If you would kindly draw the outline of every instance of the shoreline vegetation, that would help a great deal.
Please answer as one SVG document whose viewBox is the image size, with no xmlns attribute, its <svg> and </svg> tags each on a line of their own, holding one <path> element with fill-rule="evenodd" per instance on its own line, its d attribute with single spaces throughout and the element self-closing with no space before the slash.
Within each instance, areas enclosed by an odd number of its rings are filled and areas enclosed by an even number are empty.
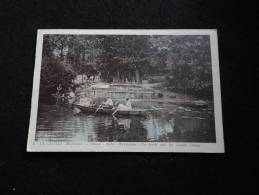
<svg viewBox="0 0 259 195">
<path fill-rule="evenodd" d="M 40 90 L 40 97 L 49 101 L 51 94 L 56 93 L 58 85 L 62 86 L 60 90 L 61 93 L 67 93 L 70 88 L 78 93 L 86 91 L 86 89 L 96 84 L 109 85 L 113 85 L 113 89 L 115 89 L 127 86 L 131 86 L 131 92 L 138 91 L 137 86 L 142 90 L 153 91 L 155 96 L 149 97 L 147 101 L 169 102 L 169 103 L 199 106 L 209 104 L 213 101 L 211 59 L 210 52 L 209 36 L 203 35 L 154 36 L 116 35 L 44 35 Z M 136 97 L 131 100 L 136 101 L 145 99 Z"/>
</svg>

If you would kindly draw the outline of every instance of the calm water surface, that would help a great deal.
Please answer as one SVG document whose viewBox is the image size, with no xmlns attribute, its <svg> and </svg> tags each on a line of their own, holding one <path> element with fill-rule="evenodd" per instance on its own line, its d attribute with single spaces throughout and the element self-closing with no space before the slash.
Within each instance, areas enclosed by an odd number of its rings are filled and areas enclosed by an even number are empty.
<svg viewBox="0 0 259 195">
<path fill-rule="evenodd" d="M 132 105 L 138 108 L 156 108 L 156 111 L 153 112 L 144 117 L 122 117 L 118 116 L 115 118 L 110 115 L 92 114 L 81 113 L 77 115 L 73 115 L 73 108 L 51 105 L 46 105 L 40 104 L 38 114 L 36 134 L 36 141 L 86 141 L 90 142 L 94 141 L 103 142 L 110 142 L 114 141 L 123 142 L 144 142 L 148 141 L 161 142 L 215 142 L 215 133 L 213 111 L 210 107 L 205 109 L 197 108 L 184 107 L 166 103 L 142 102 L 136 102 Z"/>
</svg>

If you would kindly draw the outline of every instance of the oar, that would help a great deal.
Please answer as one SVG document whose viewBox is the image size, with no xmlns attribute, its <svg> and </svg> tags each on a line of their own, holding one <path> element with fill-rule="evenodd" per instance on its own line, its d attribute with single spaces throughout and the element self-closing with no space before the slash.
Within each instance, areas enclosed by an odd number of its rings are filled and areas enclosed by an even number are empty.
<svg viewBox="0 0 259 195">
<path fill-rule="evenodd" d="M 114 105 L 115 105 L 113 108 L 115 108 L 115 111 L 112 114 L 113 117 L 115 117 L 114 114 L 117 113 L 118 110 L 118 105 L 120 103 L 116 102 Z M 116 106 L 117 105 L 117 106 Z M 116 107 L 115 106 L 116 106 Z M 117 108 L 116 108 L 117 107 Z"/>
<path fill-rule="evenodd" d="M 112 115 L 113 117 L 116 112 L 117 114 L 118 109 L 114 109 L 116 110 L 112 113 Z"/>
<path fill-rule="evenodd" d="M 102 106 L 102 103 L 97 109 L 95 112 L 95 115 L 97 113 Z"/>
<path fill-rule="evenodd" d="M 112 115 L 115 120 L 118 121 L 118 119 L 113 115 Z"/>
</svg>

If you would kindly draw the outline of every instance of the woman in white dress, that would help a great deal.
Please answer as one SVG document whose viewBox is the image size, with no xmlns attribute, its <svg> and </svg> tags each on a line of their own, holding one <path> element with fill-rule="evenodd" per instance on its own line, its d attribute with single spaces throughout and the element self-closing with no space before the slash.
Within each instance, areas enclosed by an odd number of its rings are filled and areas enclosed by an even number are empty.
<svg viewBox="0 0 259 195">
<path fill-rule="evenodd" d="M 112 114 L 113 115 L 119 110 L 132 110 L 132 105 L 130 100 L 128 99 L 130 98 L 126 98 L 126 105 L 120 103 L 117 108 Z"/>
</svg>

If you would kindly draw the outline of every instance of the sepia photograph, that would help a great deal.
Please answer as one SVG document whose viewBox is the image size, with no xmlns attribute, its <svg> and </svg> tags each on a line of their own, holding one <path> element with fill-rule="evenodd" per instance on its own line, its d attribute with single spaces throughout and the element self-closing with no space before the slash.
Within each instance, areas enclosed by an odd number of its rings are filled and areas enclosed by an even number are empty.
<svg viewBox="0 0 259 195">
<path fill-rule="evenodd" d="M 216 30 L 38 30 L 33 89 L 31 115 L 27 151 L 93 151 L 126 152 L 224 152 L 218 55 Z"/>
</svg>

